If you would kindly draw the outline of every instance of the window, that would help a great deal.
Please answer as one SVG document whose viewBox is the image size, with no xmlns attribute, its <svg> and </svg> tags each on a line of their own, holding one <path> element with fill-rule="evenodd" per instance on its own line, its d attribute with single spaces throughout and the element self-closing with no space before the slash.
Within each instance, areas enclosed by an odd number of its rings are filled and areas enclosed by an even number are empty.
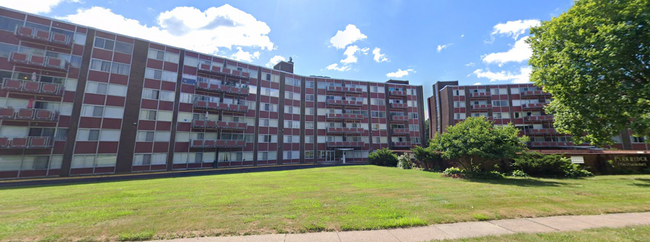
<svg viewBox="0 0 650 242">
<path fill-rule="evenodd" d="M 312 94 L 306 94 L 305 99 L 307 101 L 314 101 L 314 95 Z"/>
<path fill-rule="evenodd" d="M 94 47 L 110 50 L 113 50 L 114 48 L 115 41 L 106 39 L 99 37 L 97 37 L 95 38 Z"/>
<path fill-rule="evenodd" d="M 86 117 L 102 117 L 103 115 L 104 107 L 102 106 L 86 105 L 82 105 L 81 116 Z"/>
<path fill-rule="evenodd" d="M 17 19 L 0 16 L 0 29 L 12 32 L 16 31 L 16 27 L 18 26 L 22 26 L 23 24 L 23 20 L 19 20 Z"/>
<path fill-rule="evenodd" d="M 466 119 L 466 114 L 464 113 L 455 113 L 454 115 L 454 119 L 461 120 Z"/>
<path fill-rule="evenodd" d="M 289 135 L 286 135 L 285 138 L 284 143 L 293 143 L 293 136 Z"/>
<path fill-rule="evenodd" d="M 90 69 L 93 70 L 109 72 L 110 71 L 111 63 L 110 61 L 106 61 L 97 59 L 93 59 L 91 60 Z"/>
<path fill-rule="evenodd" d="M 138 131 L 137 135 L 136 140 L 142 142 L 152 142 L 154 139 L 154 131 Z"/>
<path fill-rule="evenodd" d="M 314 82 L 312 81 L 308 81 L 304 82 L 306 83 L 306 88 L 314 88 Z"/>
<path fill-rule="evenodd" d="M 271 135 L 262 135 L 262 142 L 268 143 L 271 142 Z"/>
<path fill-rule="evenodd" d="M 261 119 L 260 122 L 260 126 L 264 127 L 268 127 L 269 125 L 269 119 Z"/>
<path fill-rule="evenodd" d="M 495 107 L 507 107 L 508 105 L 508 101 L 506 100 L 494 100 L 496 101 L 492 101 L 492 105 Z"/>
<path fill-rule="evenodd" d="M 76 32 L 74 35 L 73 42 L 74 40 L 74 44 L 79 45 L 85 45 L 86 39 L 86 34 L 82 33 L 80 33 Z"/>
<path fill-rule="evenodd" d="M 143 120 L 156 120 L 157 112 L 158 111 L 152 110 L 141 110 L 140 119 Z"/>
<path fill-rule="evenodd" d="M 106 106 L 104 109 L 104 117 L 107 118 L 116 118 L 121 119 L 123 118 L 124 108 L 122 107 Z"/>
<path fill-rule="evenodd" d="M 269 73 L 265 73 L 265 80 L 270 81 L 271 81 L 271 74 Z"/>
<path fill-rule="evenodd" d="M 314 136 L 312 135 L 307 135 L 309 136 L 305 136 L 305 143 L 314 143 Z"/>
<path fill-rule="evenodd" d="M 145 76 L 146 78 L 160 80 L 162 77 L 162 70 L 159 70 L 150 68 L 146 68 L 145 72 Z"/>
<path fill-rule="evenodd" d="M 463 101 L 454 101 L 453 105 L 455 108 L 464 107 L 465 107 L 465 102 Z"/>
<path fill-rule="evenodd" d="M 314 151 L 305 151 L 305 159 L 313 159 L 314 157 Z"/>
<path fill-rule="evenodd" d="M 409 130 L 412 131 L 419 131 L 419 125 L 409 125 Z"/>
<path fill-rule="evenodd" d="M 314 127 L 314 122 L 312 121 L 306 121 L 305 124 L 305 128 L 308 129 L 313 129 Z"/>
<path fill-rule="evenodd" d="M 59 141 L 63 141 L 67 140 L 69 129 L 67 128 L 58 128 L 56 132 L 55 139 L 55 140 Z"/>
<path fill-rule="evenodd" d="M 143 94 L 142 98 L 147 99 L 152 99 L 157 100 L 159 99 L 159 95 L 160 91 L 159 90 L 149 89 L 143 89 Z"/>
<path fill-rule="evenodd" d="M 18 46 L 4 43 L 0 43 L 0 57 L 5 57 L 3 58 L 9 57 L 9 56 L 11 52 L 15 52 L 18 50 Z"/>
<path fill-rule="evenodd" d="M 164 57 L 164 61 L 174 63 L 178 63 L 179 61 L 179 54 L 174 53 L 166 52 Z"/>
<path fill-rule="evenodd" d="M 125 64 L 119 63 L 113 62 L 115 63 L 112 63 L 111 73 L 119 74 L 124 75 L 129 75 L 130 71 L 130 66 L 129 64 Z"/>
<path fill-rule="evenodd" d="M 293 106 L 285 106 L 285 113 L 292 114 L 293 112 Z"/>
<path fill-rule="evenodd" d="M 419 117 L 418 113 L 409 113 L 409 118 L 412 119 L 418 119 Z"/>
<path fill-rule="evenodd" d="M 79 129 L 78 134 L 77 140 L 80 141 L 98 141 L 99 139 L 100 130 L 98 129 Z"/>
<path fill-rule="evenodd" d="M 260 160 L 268 160 L 269 154 L 268 156 L 268 152 L 260 152 L 260 157 L 257 158 Z"/>
<path fill-rule="evenodd" d="M 164 60 L 164 54 L 165 52 L 161 50 L 153 49 L 149 49 L 148 54 L 148 58 L 160 60 Z"/>
<path fill-rule="evenodd" d="M 87 84 L 86 89 L 86 93 L 103 94 L 107 94 L 107 89 L 108 84 L 104 83 L 94 82 L 89 81 Z"/>
<path fill-rule="evenodd" d="M 115 52 L 117 52 L 127 54 L 132 54 L 133 48 L 133 44 L 117 41 L 115 44 Z"/>
<path fill-rule="evenodd" d="M 636 137 L 632 136 L 632 142 L 635 143 L 644 143 L 645 141 L 645 137 Z"/>
</svg>

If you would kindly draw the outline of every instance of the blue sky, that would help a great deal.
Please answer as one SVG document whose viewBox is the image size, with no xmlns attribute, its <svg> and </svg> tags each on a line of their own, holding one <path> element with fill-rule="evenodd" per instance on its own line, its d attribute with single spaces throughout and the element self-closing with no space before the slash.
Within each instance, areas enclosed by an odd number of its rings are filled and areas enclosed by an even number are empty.
<svg viewBox="0 0 650 242">
<path fill-rule="evenodd" d="M 527 82 L 530 69 L 526 63 L 531 52 L 524 40 L 528 33 L 527 29 L 562 13 L 572 6 L 572 0 L 483 1 L 478 0 L 404 1 L 363 1 L 335 0 L 323 1 L 289 0 L 206 1 L 66 0 L 0 0 L 0 5 L 104 29 L 222 56 L 259 65 L 271 65 L 270 61 L 293 57 L 296 73 L 302 75 L 321 75 L 337 78 L 381 82 L 391 79 L 409 80 L 412 84 L 423 85 L 427 97 L 432 94 L 431 85 L 439 80 L 459 80 L 462 85 Z"/>
</svg>

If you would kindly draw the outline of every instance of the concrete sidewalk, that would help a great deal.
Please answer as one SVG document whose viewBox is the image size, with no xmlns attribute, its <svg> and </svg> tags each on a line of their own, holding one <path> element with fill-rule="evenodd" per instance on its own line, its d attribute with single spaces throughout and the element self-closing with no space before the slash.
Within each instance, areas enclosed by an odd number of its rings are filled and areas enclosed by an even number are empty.
<svg viewBox="0 0 650 242">
<path fill-rule="evenodd" d="M 227 237 L 209 237 L 166 240 L 162 240 L 168 242 L 258 242 L 290 242 L 299 241 L 322 242 L 409 242 L 476 237 L 492 235 L 501 235 L 517 233 L 532 233 L 566 231 L 574 231 L 595 228 L 609 227 L 613 228 L 637 225 L 650 225 L 650 212 L 644 213 L 633 213 L 579 216 L 560 216 L 552 217 L 497 220 L 481 222 L 466 222 L 450 224 L 442 224 L 420 227 L 397 229 L 362 231 L 329 232 L 298 234 L 277 234 Z"/>
</svg>

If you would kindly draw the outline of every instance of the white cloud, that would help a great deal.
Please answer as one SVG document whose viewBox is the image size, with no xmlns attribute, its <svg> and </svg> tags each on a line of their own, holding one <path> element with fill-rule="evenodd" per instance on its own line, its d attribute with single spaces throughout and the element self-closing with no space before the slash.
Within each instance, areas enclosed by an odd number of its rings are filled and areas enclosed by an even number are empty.
<svg viewBox="0 0 650 242">
<path fill-rule="evenodd" d="M 355 45 L 351 45 L 353 46 L 348 46 L 344 53 L 345 57 L 346 55 L 347 57 L 339 62 L 346 64 L 352 63 L 356 63 L 358 59 L 355 55 L 356 52 L 360 51 L 359 47 Z"/>
<path fill-rule="evenodd" d="M 386 75 L 387 77 L 392 78 L 400 78 L 404 76 L 406 76 L 410 73 L 416 73 L 416 71 L 412 69 L 403 70 L 399 69 L 397 70 L 399 71 L 388 73 Z"/>
<path fill-rule="evenodd" d="M 385 54 L 381 54 L 380 52 L 380 48 L 376 47 L 375 47 L 372 52 L 374 56 L 373 58 L 376 62 L 380 63 L 383 62 L 387 62 L 389 61 L 387 57 L 385 57 Z"/>
<path fill-rule="evenodd" d="M 52 8 L 67 0 L 0 0 L 0 5 L 4 7 L 10 8 L 22 11 L 36 14 L 41 13 L 47 13 L 51 12 Z M 79 2 L 79 0 L 69 1 L 70 2 Z"/>
<path fill-rule="evenodd" d="M 490 80 L 490 82 L 499 81 L 512 81 L 512 83 L 529 83 L 530 74 L 532 73 L 532 67 L 528 66 L 523 66 L 525 67 L 520 67 L 519 73 L 513 73 L 504 71 L 498 72 L 492 72 L 488 69 L 484 70 L 480 69 L 475 70 L 473 73 L 475 75 L 479 78 L 486 78 Z"/>
<path fill-rule="evenodd" d="M 346 46 L 355 42 L 359 40 L 362 40 L 367 38 L 368 37 L 360 32 L 360 31 L 355 25 L 349 24 L 344 31 L 337 31 L 336 35 L 330 39 L 330 43 L 336 48 L 338 49 L 342 49 L 346 47 Z"/>
<path fill-rule="evenodd" d="M 476 63 L 472 62 L 465 64 L 465 66 L 472 67 L 476 65 Z"/>
<path fill-rule="evenodd" d="M 272 57 L 268 63 L 266 65 L 267 67 L 272 68 L 273 66 L 281 61 L 286 61 L 286 59 L 284 57 L 277 55 L 273 57 Z"/>
<path fill-rule="evenodd" d="M 492 34 L 499 34 L 508 36 L 512 36 L 516 41 L 519 35 L 524 34 L 526 30 L 532 27 L 540 25 L 541 24 L 540 20 L 532 19 L 530 20 L 521 20 L 509 21 L 505 23 L 500 23 L 494 26 Z"/>
<path fill-rule="evenodd" d="M 442 50 L 447 48 L 452 45 L 453 45 L 453 43 L 449 43 L 449 44 L 442 45 L 438 45 L 437 48 L 437 52 L 441 52 Z"/>
<path fill-rule="evenodd" d="M 482 83 L 478 82 L 476 83 L 472 84 L 474 85 L 482 85 Z"/>
<path fill-rule="evenodd" d="M 251 54 L 250 52 L 244 51 L 243 51 L 241 47 L 237 47 L 238 51 L 234 54 L 230 55 L 232 56 L 230 57 L 236 60 L 251 62 L 255 59 L 258 59 L 260 55 L 259 51 L 257 51 Z"/>
<path fill-rule="evenodd" d="M 367 47 L 364 48 L 360 50 L 362 54 L 363 53 L 364 55 L 368 55 L 369 48 Z"/>
<path fill-rule="evenodd" d="M 464 34 L 462 34 L 461 37 L 462 39 L 464 36 Z"/>
<path fill-rule="evenodd" d="M 345 71 L 347 71 L 351 69 L 350 66 L 344 65 L 343 65 L 339 67 L 337 62 L 333 64 L 329 65 L 325 68 L 328 70 Z"/>
<path fill-rule="evenodd" d="M 200 52 L 213 54 L 218 52 L 220 47 L 230 49 L 238 46 L 274 50 L 274 45 L 270 40 L 268 36 L 270 29 L 266 23 L 258 20 L 251 15 L 227 4 L 219 7 L 210 7 L 204 11 L 191 7 L 177 7 L 169 11 L 160 13 L 156 20 L 157 25 L 149 26 L 142 24 L 137 20 L 128 18 L 114 13 L 109 9 L 101 7 L 93 7 L 89 9 L 78 9 L 77 13 L 57 18 L 72 22 L 140 38 L 151 40 Z"/>
<path fill-rule="evenodd" d="M 483 62 L 490 64 L 495 63 L 501 65 L 508 62 L 521 62 L 529 59 L 532 54 L 532 50 L 529 45 L 529 44 L 525 42 L 528 37 L 529 36 L 525 36 L 515 42 L 514 46 L 509 50 L 507 52 L 503 52 L 491 53 L 483 57 Z"/>
</svg>

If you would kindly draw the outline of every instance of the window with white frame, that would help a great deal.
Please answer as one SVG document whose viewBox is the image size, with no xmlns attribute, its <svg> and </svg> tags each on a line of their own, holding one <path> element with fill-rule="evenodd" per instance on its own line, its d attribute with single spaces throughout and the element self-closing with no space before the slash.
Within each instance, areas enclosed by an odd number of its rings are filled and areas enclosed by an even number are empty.
<svg viewBox="0 0 650 242">
<path fill-rule="evenodd" d="M 155 132 L 153 131 L 138 131 L 136 137 L 136 141 L 141 142 L 153 142 L 154 140 L 154 136 Z"/>
<path fill-rule="evenodd" d="M 466 119 L 466 113 L 454 113 L 454 119 L 458 120 L 462 120 Z"/>
<path fill-rule="evenodd" d="M 645 143 L 646 139 L 645 137 L 640 137 L 632 136 L 632 142 L 635 143 Z"/>
<path fill-rule="evenodd" d="M 104 117 L 106 118 L 110 118 L 123 119 L 124 109 L 123 107 L 111 106 L 105 106 L 104 111 Z"/>
<path fill-rule="evenodd" d="M 82 105 L 81 114 L 79 114 L 83 117 L 103 117 L 104 110 L 104 106 L 91 105 L 87 105 L 86 104 Z"/>
<path fill-rule="evenodd" d="M 94 46 L 95 47 L 108 50 L 113 50 L 115 45 L 115 41 L 104 38 L 99 37 L 95 37 Z"/>
<path fill-rule="evenodd" d="M 108 84 L 107 83 L 103 83 L 91 81 L 88 81 L 86 85 L 86 93 L 101 94 L 107 94 L 108 86 Z"/>
<path fill-rule="evenodd" d="M 100 134 L 100 130 L 98 129 L 79 129 L 77 135 L 77 141 L 99 141 Z"/>
<path fill-rule="evenodd" d="M 150 68 L 146 68 L 145 73 L 145 78 L 160 80 L 161 80 L 162 76 L 162 70 Z"/>
<path fill-rule="evenodd" d="M 150 48 L 148 52 L 148 58 L 159 60 L 164 60 L 164 53 L 166 53 L 162 50 L 159 50 Z"/>
<path fill-rule="evenodd" d="M 111 69 L 111 73 L 119 74 L 124 75 L 129 75 L 130 73 L 130 65 L 128 64 L 113 62 L 112 65 Z"/>
<path fill-rule="evenodd" d="M 141 110 L 140 113 L 140 120 L 148 120 L 155 121 L 157 116 L 157 111 L 155 110 Z"/>
<path fill-rule="evenodd" d="M 92 70 L 108 72 L 110 72 L 111 66 L 111 62 L 109 61 L 102 60 L 96 59 L 92 59 L 90 65 L 89 69 Z"/>
</svg>

